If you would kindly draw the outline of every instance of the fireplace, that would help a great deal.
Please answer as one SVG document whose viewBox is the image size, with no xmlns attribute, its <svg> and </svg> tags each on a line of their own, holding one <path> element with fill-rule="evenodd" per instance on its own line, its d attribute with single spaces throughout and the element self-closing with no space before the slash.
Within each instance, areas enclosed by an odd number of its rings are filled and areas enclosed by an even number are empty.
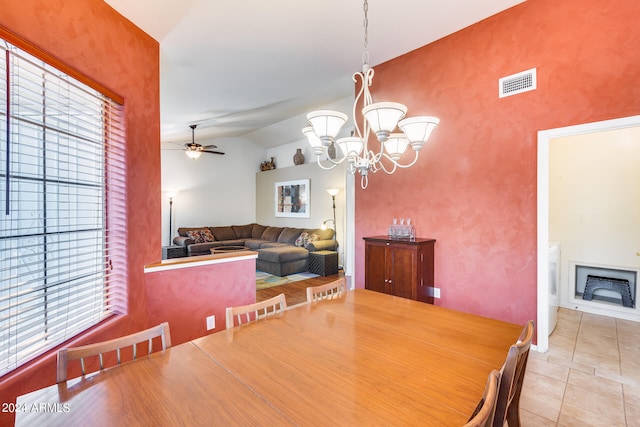
<svg viewBox="0 0 640 427">
<path fill-rule="evenodd" d="M 574 296 L 576 300 L 581 300 L 588 304 L 610 305 L 630 309 L 634 309 L 637 303 L 636 294 L 636 288 L 638 271 L 636 270 L 613 267 L 608 267 L 592 265 L 581 265 L 575 264 L 574 284 L 575 294 Z"/>
</svg>

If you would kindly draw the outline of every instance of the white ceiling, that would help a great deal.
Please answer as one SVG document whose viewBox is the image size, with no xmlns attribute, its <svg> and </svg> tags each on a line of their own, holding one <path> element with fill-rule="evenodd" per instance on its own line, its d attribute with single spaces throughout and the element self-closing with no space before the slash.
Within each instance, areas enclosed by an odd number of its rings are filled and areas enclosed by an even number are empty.
<svg viewBox="0 0 640 427">
<path fill-rule="evenodd" d="M 353 97 L 352 73 L 361 69 L 364 38 L 362 2 L 353 0 L 104 0 L 160 43 L 160 79 L 161 137 L 163 142 L 190 140 L 189 124 L 197 124 L 196 137 L 244 136 L 265 147 L 275 146 L 299 140 L 307 111 Z M 525 0 L 371 0 L 369 4 L 369 28 L 368 49 L 373 66 L 425 45 L 517 4 Z"/>
</svg>

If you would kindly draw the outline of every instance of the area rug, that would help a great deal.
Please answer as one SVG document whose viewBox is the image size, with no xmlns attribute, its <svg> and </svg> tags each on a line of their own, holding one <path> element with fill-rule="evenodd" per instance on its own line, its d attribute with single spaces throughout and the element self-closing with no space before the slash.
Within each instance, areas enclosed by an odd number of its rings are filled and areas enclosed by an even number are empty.
<svg viewBox="0 0 640 427">
<path fill-rule="evenodd" d="M 290 283 L 315 277 L 319 275 L 307 272 L 294 274 L 287 276 L 281 277 L 263 272 L 260 271 L 256 271 L 256 289 L 259 290 L 265 289 Z"/>
</svg>

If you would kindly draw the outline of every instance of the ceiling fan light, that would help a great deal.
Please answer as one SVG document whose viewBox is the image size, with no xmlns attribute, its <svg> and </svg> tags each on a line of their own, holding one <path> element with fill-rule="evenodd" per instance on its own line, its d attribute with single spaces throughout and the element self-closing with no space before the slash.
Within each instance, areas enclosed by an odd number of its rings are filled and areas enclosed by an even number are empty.
<svg viewBox="0 0 640 427">
<path fill-rule="evenodd" d="M 412 117 L 402 120 L 398 123 L 398 127 L 402 130 L 410 142 L 412 147 L 415 151 L 419 151 L 423 147 L 424 143 L 428 140 L 433 130 L 436 128 L 440 121 L 438 118 L 429 116 L 419 116 L 415 117 Z"/>
<path fill-rule="evenodd" d="M 398 122 L 400 120 L 404 117 L 407 111 L 407 107 L 402 104 L 393 102 L 379 102 L 377 103 L 373 103 L 363 108 L 362 113 L 365 117 L 371 128 L 371 130 L 375 132 L 377 137 L 380 142 L 384 142 L 388 138 L 390 133 L 395 129 Z"/>
<path fill-rule="evenodd" d="M 203 151 L 196 150 L 192 150 L 188 149 L 190 150 L 185 150 L 185 152 L 186 156 L 193 160 L 197 159 L 201 156 L 202 152 Z"/>
<path fill-rule="evenodd" d="M 323 146 L 329 146 L 335 138 L 348 118 L 346 114 L 337 111 L 327 110 L 319 110 L 307 113 L 307 119 L 316 135 L 321 141 Z"/>
<path fill-rule="evenodd" d="M 384 147 L 387 152 L 394 161 L 398 161 L 408 146 L 409 145 L 409 141 L 406 136 L 402 133 L 392 133 L 389 137 L 384 143 Z"/>
<path fill-rule="evenodd" d="M 323 154 L 324 150 L 321 139 L 314 133 L 313 127 L 309 126 L 302 129 L 302 133 L 306 136 L 309 143 L 312 148 L 313 152 L 317 155 Z"/>
</svg>

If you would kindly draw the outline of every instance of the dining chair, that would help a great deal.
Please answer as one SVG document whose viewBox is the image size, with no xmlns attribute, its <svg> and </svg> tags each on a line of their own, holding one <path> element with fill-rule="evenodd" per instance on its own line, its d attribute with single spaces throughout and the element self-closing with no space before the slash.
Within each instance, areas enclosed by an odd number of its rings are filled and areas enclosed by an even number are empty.
<svg viewBox="0 0 640 427">
<path fill-rule="evenodd" d="M 148 341 L 148 354 L 152 354 L 153 343 L 153 339 L 157 337 L 161 337 L 162 351 L 171 347 L 171 341 L 169 324 L 165 322 L 154 327 L 125 336 L 102 342 L 76 347 L 59 349 L 57 356 L 57 383 L 65 382 L 67 378 L 68 361 L 73 360 L 80 360 L 82 376 L 86 375 L 85 364 L 85 358 L 95 356 L 99 356 L 100 370 L 104 370 L 104 364 L 103 355 L 108 352 L 116 351 L 117 366 L 121 364 L 121 349 L 131 346 L 134 361 L 137 356 L 137 344 Z"/>
<path fill-rule="evenodd" d="M 287 305 L 285 296 L 283 293 L 269 299 L 251 304 L 234 307 L 226 307 L 226 329 L 234 328 L 234 318 L 236 319 L 239 325 L 268 317 L 287 309 Z"/>
<path fill-rule="evenodd" d="M 328 299 L 333 299 L 338 297 L 344 293 L 346 288 L 346 281 L 344 277 L 342 277 L 334 281 L 322 285 L 311 287 L 307 287 L 306 290 L 307 302 L 318 301 Z"/>
<path fill-rule="evenodd" d="M 516 343 L 510 347 L 506 360 L 501 369 L 502 375 L 498 395 L 494 420 L 494 427 L 503 427 L 506 420 L 509 427 L 516 427 L 520 426 L 519 413 L 519 401 L 526 369 L 529 351 L 534 333 L 534 322 L 529 319 Z"/>
<path fill-rule="evenodd" d="M 501 374 L 498 370 L 494 370 L 489 374 L 482 399 L 471 417 L 463 427 L 492 427 L 494 420 L 494 416 L 496 407 L 498 390 L 501 378 Z"/>
</svg>

